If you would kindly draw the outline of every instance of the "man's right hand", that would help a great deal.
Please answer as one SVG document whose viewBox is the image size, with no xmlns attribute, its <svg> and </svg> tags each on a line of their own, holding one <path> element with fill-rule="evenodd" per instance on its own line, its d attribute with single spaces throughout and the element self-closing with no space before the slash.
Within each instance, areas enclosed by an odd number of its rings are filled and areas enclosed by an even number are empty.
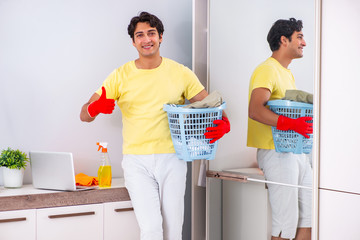
<svg viewBox="0 0 360 240">
<path fill-rule="evenodd" d="M 110 114 L 112 113 L 115 107 L 115 100 L 113 99 L 107 99 L 106 96 L 106 91 L 104 87 L 102 87 L 102 93 L 99 99 L 89 104 L 88 108 L 88 112 L 89 116 L 93 118 L 97 116 L 99 113 Z"/>
<path fill-rule="evenodd" d="M 302 117 L 295 119 L 290 118 L 280 115 L 277 122 L 277 129 L 285 131 L 292 130 L 302 135 L 307 138 L 311 137 L 307 134 L 312 134 L 313 132 L 313 123 L 306 122 L 312 120 L 312 117 Z"/>
</svg>

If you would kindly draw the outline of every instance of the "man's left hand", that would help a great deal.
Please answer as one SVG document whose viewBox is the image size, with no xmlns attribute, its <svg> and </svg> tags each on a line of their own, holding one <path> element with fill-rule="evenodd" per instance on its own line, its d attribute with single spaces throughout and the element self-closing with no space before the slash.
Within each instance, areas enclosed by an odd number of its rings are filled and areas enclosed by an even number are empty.
<svg viewBox="0 0 360 240">
<path fill-rule="evenodd" d="M 204 134 L 207 139 L 213 139 L 208 143 L 213 143 L 221 138 L 225 134 L 229 132 L 230 130 L 230 123 L 227 117 L 222 117 L 222 120 L 216 120 L 212 122 L 216 125 L 218 125 L 214 127 L 210 127 L 206 128 L 207 133 L 206 131 Z"/>
</svg>

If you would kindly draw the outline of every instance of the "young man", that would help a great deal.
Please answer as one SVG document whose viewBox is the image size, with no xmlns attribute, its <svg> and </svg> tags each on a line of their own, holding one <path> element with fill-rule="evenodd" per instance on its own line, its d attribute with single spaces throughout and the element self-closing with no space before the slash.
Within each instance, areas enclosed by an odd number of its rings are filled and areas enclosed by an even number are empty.
<svg viewBox="0 0 360 240">
<path fill-rule="evenodd" d="M 306 45 L 302 31 L 302 21 L 291 18 L 288 20 L 279 20 L 274 23 L 268 34 L 267 38 L 273 55 L 256 68 L 250 80 L 249 95 L 249 110 L 248 133 L 247 146 L 258 148 L 257 153 L 257 160 L 260 168 L 262 169 L 267 180 L 271 181 L 296 185 L 308 186 L 312 187 L 312 172 L 309 155 L 305 154 L 280 153 L 276 153 L 272 136 L 271 125 L 281 130 L 292 130 L 306 137 L 313 132 L 312 123 L 307 123 L 313 118 L 305 117 L 293 119 L 278 115 L 269 110 L 266 105 L 269 100 L 274 100 L 283 98 L 287 89 L 296 89 L 294 77 L 288 67 L 292 60 L 303 57 L 303 49 Z M 272 240 L 283 239 L 289 239 L 306 240 L 311 238 L 311 190 L 305 189 L 299 189 L 292 187 L 286 187 L 274 184 L 268 184 L 268 188 L 270 203 L 272 210 Z"/>
<path fill-rule="evenodd" d="M 160 56 L 159 48 L 163 40 L 163 34 L 164 30 L 162 22 L 155 16 L 144 11 L 138 16 L 133 17 L 128 27 L 128 32 L 139 55 L 138 59 L 128 62 L 111 73 L 100 88 L 82 108 L 80 116 L 82 121 L 92 122 L 99 113 L 111 114 L 116 101 L 122 112 L 123 130 L 123 159 L 122 164 L 124 171 L 125 185 L 130 195 L 136 216 L 140 227 L 142 240 L 181 240 L 183 220 L 185 187 L 187 166 L 185 161 L 179 160 L 176 156 L 171 137 L 166 114 L 163 110 L 163 104 L 184 104 L 186 98 L 193 102 L 204 99 L 208 94 L 194 73 L 184 66 L 169 59 Z M 230 130 L 230 124 L 225 115 L 211 132 L 210 138 L 217 140 Z"/>
</svg>

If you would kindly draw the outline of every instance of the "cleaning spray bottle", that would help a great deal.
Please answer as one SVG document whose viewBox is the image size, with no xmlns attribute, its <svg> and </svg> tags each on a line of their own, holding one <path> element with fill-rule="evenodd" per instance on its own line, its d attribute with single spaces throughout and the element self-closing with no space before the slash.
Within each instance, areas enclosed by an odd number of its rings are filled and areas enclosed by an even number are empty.
<svg viewBox="0 0 360 240">
<path fill-rule="evenodd" d="M 102 188 L 107 188 L 111 187 L 112 178 L 112 174 L 109 156 L 107 150 L 107 142 L 98 142 L 97 145 L 99 146 L 98 151 L 101 149 L 101 164 L 98 170 L 98 175 L 99 187 Z"/>
</svg>

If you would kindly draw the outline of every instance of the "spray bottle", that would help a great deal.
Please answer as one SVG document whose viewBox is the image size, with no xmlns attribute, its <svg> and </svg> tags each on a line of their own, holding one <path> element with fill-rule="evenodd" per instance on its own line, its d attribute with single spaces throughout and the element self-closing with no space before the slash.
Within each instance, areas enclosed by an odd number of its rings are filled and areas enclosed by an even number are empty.
<svg viewBox="0 0 360 240">
<path fill-rule="evenodd" d="M 112 177 L 111 167 L 110 162 L 109 156 L 107 150 L 107 142 L 98 142 L 97 145 L 99 146 L 98 151 L 101 149 L 101 164 L 98 170 L 98 175 L 99 187 L 102 188 L 107 188 L 111 187 Z"/>
</svg>

